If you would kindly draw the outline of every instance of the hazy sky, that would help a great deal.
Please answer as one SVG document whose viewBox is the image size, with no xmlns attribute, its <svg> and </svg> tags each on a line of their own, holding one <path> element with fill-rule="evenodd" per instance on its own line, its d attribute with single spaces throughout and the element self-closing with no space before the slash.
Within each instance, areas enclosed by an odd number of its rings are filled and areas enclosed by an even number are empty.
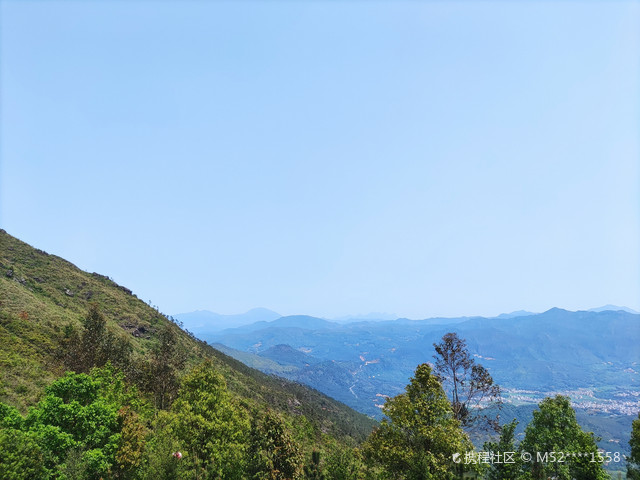
<svg viewBox="0 0 640 480">
<path fill-rule="evenodd" d="M 260 305 L 285 314 L 303 313 L 328 317 L 376 311 L 414 318 L 498 313 L 521 309 L 540 311 L 556 306 L 574 310 L 612 303 L 640 309 L 640 2 L 380 2 L 12 1 L 2 0 L 0 60 L 0 225 L 12 235 L 89 270 L 106 274 L 169 314 L 201 309 L 234 314 Z"/>
</svg>

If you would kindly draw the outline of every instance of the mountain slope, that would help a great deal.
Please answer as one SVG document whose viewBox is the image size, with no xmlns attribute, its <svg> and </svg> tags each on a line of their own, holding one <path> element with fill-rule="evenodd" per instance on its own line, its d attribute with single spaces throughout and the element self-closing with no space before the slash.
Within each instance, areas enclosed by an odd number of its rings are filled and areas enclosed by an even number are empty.
<svg viewBox="0 0 640 480">
<path fill-rule="evenodd" d="M 163 315 L 140 300 L 128 289 L 118 285 L 106 276 L 82 271 L 68 261 L 32 247 L 0 230 L 0 401 L 14 406 L 23 412 L 38 399 L 46 385 L 64 372 L 58 353 L 67 325 L 79 326 L 91 302 L 97 303 L 107 320 L 108 329 L 131 344 L 134 357 L 144 357 L 155 342 L 161 326 L 173 324 Z M 360 441 L 369 433 L 375 422 L 317 391 L 283 379 L 266 375 L 249 367 L 196 339 L 175 326 L 180 347 L 186 352 L 189 366 L 208 358 L 212 360 L 217 370 L 224 375 L 229 389 L 238 399 L 261 406 L 275 408 L 289 418 L 292 423 L 309 423 L 319 437 L 322 431 L 345 441 Z"/>
<path fill-rule="evenodd" d="M 321 361 L 300 351 L 292 348 L 288 345 L 283 344 L 279 344 L 260 353 L 259 356 L 272 360 L 281 365 L 290 365 L 295 367 L 302 368 Z"/>
</svg>

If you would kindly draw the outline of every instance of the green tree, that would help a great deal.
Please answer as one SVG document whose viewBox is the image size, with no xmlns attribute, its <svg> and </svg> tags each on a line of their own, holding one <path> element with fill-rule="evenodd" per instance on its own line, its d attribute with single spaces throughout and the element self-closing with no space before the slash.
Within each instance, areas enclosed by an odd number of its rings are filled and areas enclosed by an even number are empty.
<svg viewBox="0 0 640 480">
<path fill-rule="evenodd" d="M 339 445 L 334 445 L 332 449 L 326 458 L 326 472 L 328 480 L 358 480 L 360 472 L 361 461 L 357 450 Z"/>
<path fill-rule="evenodd" d="M 68 451 L 63 464 L 59 466 L 58 470 L 60 473 L 60 478 L 66 480 L 84 480 L 87 478 L 88 462 L 84 454 L 85 452 L 80 448 L 70 448 Z"/>
<path fill-rule="evenodd" d="M 123 338 L 108 330 L 106 320 L 96 303 L 91 303 L 86 316 L 83 320 L 81 332 L 77 332 L 70 324 L 65 328 L 61 351 L 64 361 L 68 368 L 76 372 L 88 373 L 93 367 L 102 367 L 109 362 L 124 372 L 128 371 L 130 364 L 131 344 Z"/>
<path fill-rule="evenodd" d="M 86 480 L 105 478 L 110 474 L 118 448 L 122 443 L 122 426 L 125 418 L 118 413 L 125 402 L 129 402 L 134 394 L 128 393 L 124 383 L 124 376 L 109 366 L 102 369 L 95 369 L 91 375 L 70 372 L 50 385 L 45 391 L 45 395 L 37 405 L 31 409 L 25 419 L 19 418 L 14 410 L 5 406 L 0 408 L 0 427 L 22 432 L 22 437 L 26 439 L 24 445 L 36 445 L 41 453 L 39 456 L 34 454 L 33 459 L 41 458 L 45 469 L 55 478 L 82 478 Z"/>
<path fill-rule="evenodd" d="M 175 431 L 176 424 L 175 415 L 171 412 L 163 411 L 159 411 L 153 422 L 152 428 L 153 434 L 147 441 L 145 452 L 145 458 L 146 462 L 141 475 L 145 480 L 178 480 L 189 478 L 186 466 L 180 457 L 182 445 Z"/>
<path fill-rule="evenodd" d="M 465 433 L 461 430 L 459 422 L 455 419 L 449 402 L 437 377 L 433 374 L 429 365 L 423 364 L 418 366 L 404 393 L 386 401 L 383 411 L 387 418 L 383 419 L 380 425 L 369 437 L 364 447 L 365 456 L 369 461 L 381 465 L 389 478 L 413 480 L 446 480 L 456 478 L 457 466 L 452 459 L 455 452 L 462 455 L 473 448 Z"/>
<path fill-rule="evenodd" d="M 526 428 L 525 437 L 521 445 L 521 451 L 529 453 L 533 461 L 523 464 L 523 469 L 535 480 L 544 480 L 550 477 L 560 480 L 605 480 L 609 478 L 605 472 L 601 463 L 592 461 L 592 457 L 598 459 L 598 452 L 595 438 L 592 433 L 583 432 L 576 419 L 575 412 L 571 406 L 569 398 L 559 395 L 553 398 L 547 397 L 539 405 L 539 409 L 533 412 L 533 418 Z M 563 452 L 563 462 L 546 454 L 552 452 Z"/>
<path fill-rule="evenodd" d="M 263 413 L 256 411 L 253 415 L 249 445 L 248 476 L 253 479 L 260 480 L 277 480 L 296 479 L 300 478 L 302 469 L 302 457 L 299 446 L 293 439 L 282 418 L 275 412 L 268 410 Z"/>
<path fill-rule="evenodd" d="M 179 387 L 178 372 L 183 369 L 185 362 L 185 354 L 179 349 L 178 342 L 178 338 L 172 326 L 168 324 L 161 328 L 158 337 L 158 343 L 152 348 L 149 370 L 149 379 L 150 389 L 153 393 L 156 407 L 162 409 L 168 409 L 177 393 Z"/>
<path fill-rule="evenodd" d="M 106 320 L 100 311 L 97 303 L 91 303 L 87 315 L 83 321 L 83 330 L 80 348 L 81 348 L 79 359 L 80 357 L 82 371 L 87 371 L 96 366 L 100 367 L 106 364 L 108 360 L 107 353 L 108 349 L 106 345 L 107 341 L 108 333 L 106 326 Z"/>
<path fill-rule="evenodd" d="M 41 480 L 49 478 L 49 473 L 45 466 L 44 456 L 40 447 L 35 439 L 29 434 L 16 429 L 8 428 L 0 428 L 0 450 L 2 453 L 0 460 L 0 478 L 4 480 Z"/>
<path fill-rule="evenodd" d="M 495 454 L 494 458 L 499 460 L 493 461 L 486 475 L 487 480 L 513 480 L 517 478 L 520 473 L 521 465 L 521 459 L 519 455 L 513 455 L 513 463 L 509 462 L 504 462 L 504 454 L 509 452 L 514 453 L 518 451 L 515 442 L 515 430 L 518 423 L 515 419 L 513 421 L 502 426 L 500 438 L 498 442 L 486 442 L 483 447 L 483 451 Z"/>
<path fill-rule="evenodd" d="M 181 450 L 184 455 L 183 462 L 187 464 L 195 479 L 243 479 L 245 471 L 245 454 L 249 429 L 249 422 L 244 411 L 237 407 L 230 397 L 223 377 L 215 371 L 211 362 L 207 361 L 195 368 L 184 378 L 177 398 L 172 406 L 172 411 L 175 415 L 175 431 L 182 446 Z"/>
<path fill-rule="evenodd" d="M 122 421 L 122 426 L 119 444 L 115 456 L 114 477 L 120 479 L 132 479 L 136 477 L 138 471 L 142 464 L 145 447 L 145 437 L 146 431 L 139 418 L 138 414 L 128 406 L 124 406 L 117 412 Z"/>
<path fill-rule="evenodd" d="M 314 450 L 312 453 L 311 462 L 309 465 L 304 465 L 304 473 L 305 479 L 310 480 L 326 480 L 326 476 L 322 470 L 320 463 L 320 456 L 321 456 L 319 451 Z"/>
<path fill-rule="evenodd" d="M 87 464 L 88 477 L 97 479 L 107 474 L 112 463 L 119 439 L 120 425 L 117 412 L 119 406 L 107 401 L 100 393 L 100 382 L 85 374 L 68 373 L 48 387 L 44 398 L 30 411 L 25 423 L 31 432 L 38 438 L 40 443 L 47 452 L 48 465 L 53 469 L 62 464 L 70 448 L 79 448 L 83 450 L 83 459 Z"/>
<path fill-rule="evenodd" d="M 466 430 L 492 430 L 498 432 L 500 428 L 497 415 L 493 417 L 483 414 L 482 403 L 489 403 L 500 407 L 502 403 L 500 387 L 496 384 L 488 371 L 481 365 L 476 364 L 468 351 L 465 340 L 458 337 L 457 333 L 448 333 L 443 336 L 441 343 L 433 344 L 436 351 L 434 358 L 436 362 L 434 371 L 450 397 L 451 406 L 455 417 Z"/>
<path fill-rule="evenodd" d="M 640 413 L 637 418 L 632 423 L 632 428 L 631 437 L 629 442 L 631 449 L 630 455 L 627 459 L 627 478 L 631 480 L 640 480 Z"/>
<path fill-rule="evenodd" d="M 24 423 L 24 420 L 22 416 L 16 408 L 10 406 L 0 402 L 0 428 L 21 429 Z"/>
</svg>

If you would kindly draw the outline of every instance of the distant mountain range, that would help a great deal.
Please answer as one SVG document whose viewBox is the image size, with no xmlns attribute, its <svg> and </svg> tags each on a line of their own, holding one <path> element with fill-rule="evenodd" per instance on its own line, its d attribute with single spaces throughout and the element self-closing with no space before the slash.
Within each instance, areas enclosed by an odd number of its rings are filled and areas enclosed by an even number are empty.
<svg viewBox="0 0 640 480">
<path fill-rule="evenodd" d="M 503 388 L 507 404 L 521 415 L 530 415 L 534 405 L 546 396 L 560 393 L 570 396 L 582 418 L 600 415 L 593 423 L 610 437 L 609 449 L 624 441 L 630 430 L 631 419 L 640 411 L 640 316 L 623 307 L 607 306 L 601 308 L 575 312 L 554 308 L 542 313 L 520 311 L 491 318 L 477 317 L 353 321 L 347 324 L 301 315 L 259 322 L 214 333 L 201 333 L 201 338 L 227 354 L 257 369 L 306 384 L 366 414 L 379 418 L 385 398 L 402 392 L 417 364 L 434 361 L 433 343 L 439 342 L 445 333 L 456 332 L 467 341 L 468 349 L 478 362 L 488 368 L 496 382 Z M 520 418 L 525 426 L 528 419 Z"/>
<path fill-rule="evenodd" d="M 313 369 L 320 368 L 321 362 L 334 362 L 351 373 L 353 381 L 342 390 L 339 399 L 369 414 L 376 413 L 379 398 L 376 394 L 393 395 L 403 388 L 417 364 L 433 360 L 433 344 L 449 331 L 455 331 L 467 341 L 470 352 L 491 371 L 496 381 L 507 388 L 542 391 L 567 390 L 608 386 L 640 388 L 640 336 L 640 316 L 623 310 L 583 311 L 573 312 L 553 307 L 545 313 L 506 317 L 437 318 L 422 320 L 365 321 L 342 324 L 308 316 L 283 317 L 267 322 L 263 321 L 215 333 L 200 333 L 201 338 L 210 343 L 218 343 L 243 352 L 259 355 L 277 345 L 287 345 L 297 352 L 307 355 L 309 366 L 299 371 L 296 380 L 314 376 Z M 278 363 L 283 365 L 299 364 L 279 357 Z M 370 404 L 364 408 L 361 398 L 369 396 Z M 322 384 L 311 384 L 322 392 L 326 390 Z"/>
<path fill-rule="evenodd" d="M 265 327 L 267 322 L 271 322 L 283 317 L 279 313 L 259 306 L 241 314 L 221 314 L 205 310 L 174 314 L 173 317 L 183 323 L 185 328 L 195 334 L 201 334 L 216 333 L 228 329 L 241 327 L 262 321 L 260 326 Z M 396 320 L 400 318 L 394 314 L 373 312 L 368 314 L 348 315 L 331 319 L 322 319 L 336 323 L 348 323 L 370 321 L 374 322 Z M 596 312 L 607 311 L 624 311 L 630 313 L 637 314 L 640 313 L 628 307 L 612 305 L 611 304 L 587 310 Z M 508 313 L 504 313 L 492 318 L 508 319 L 523 316 L 536 315 L 536 313 L 523 310 Z M 482 317 L 458 317 L 456 318 L 433 318 L 422 321 L 436 321 L 449 324 L 457 323 L 474 318 L 484 318 Z M 308 316 L 299 316 L 290 316 L 291 318 Z M 255 326 L 252 330 L 259 330 Z"/>
</svg>

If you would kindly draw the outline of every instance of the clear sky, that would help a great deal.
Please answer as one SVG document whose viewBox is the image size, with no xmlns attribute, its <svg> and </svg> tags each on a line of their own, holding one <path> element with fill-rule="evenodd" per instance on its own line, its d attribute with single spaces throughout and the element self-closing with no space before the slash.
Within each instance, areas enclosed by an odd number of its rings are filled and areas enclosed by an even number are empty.
<svg viewBox="0 0 640 480">
<path fill-rule="evenodd" d="M 169 314 L 201 309 L 234 314 L 260 305 L 285 314 L 307 314 L 329 317 L 378 311 L 410 317 L 488 315 L 520 309 L 542 311 L 554 306 L 575 310 L 611 303 L 640 309 L 640 2 L 377 2 L 15 1 L 1 0 L 0 50 L 0 225 L 12 235 L 88 270 L 106 274 Z"/>
</svg>

